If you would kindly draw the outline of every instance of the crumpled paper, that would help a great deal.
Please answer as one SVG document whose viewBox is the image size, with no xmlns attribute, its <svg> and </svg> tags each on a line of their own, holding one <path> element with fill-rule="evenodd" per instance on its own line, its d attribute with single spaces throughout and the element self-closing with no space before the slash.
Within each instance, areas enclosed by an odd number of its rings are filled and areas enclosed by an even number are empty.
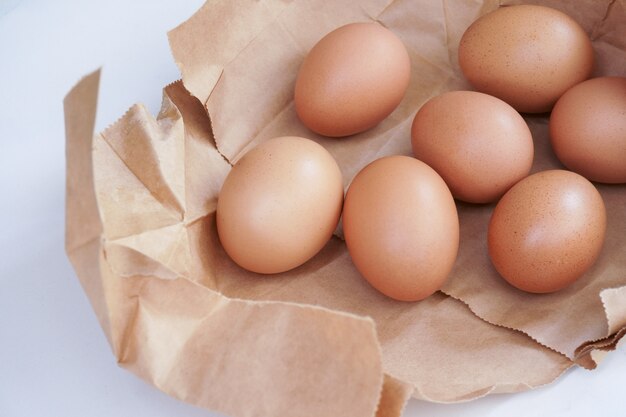
<svg viewBox="0 0 626 417">
<path fill-rule="evenodd" d="M 428 98 L 448 90 L 469 88 L 459 72 L 455 49 L 464 30 L 478 16 L 497 7 L 497 2 L 443 1 L 291 2 L 209 1 L 196 14 L 169 34 L 173 54 L 184 80 L 165 87 L 162 108 L 156 119 L 138 104 L 104 132 L 93 135 L 99 71 L 84 78 L 65 98 L 67 146 L 67 251 L 120 365 L 177 398 L 234 416 L 400 416 L 409 396 L 439 402 L 468 400 L 496 392 L 516 392 L 549 383 L 575 363 L 592 368 L 602 352 L 613 349 L 626 330 L 626 186 L 599 186 L 608 209 L 609 233 L 601 258 L 589 273 L 566 291 L 546 296 L 526 295 L 502 283 L 489 263 L 486 251 L 486 223 L 493 207 L 458 203 L 461 225 L 461 247 L 455 268 L 443 291 L 419 303 L 395 302 L 376 292 L 358 275 L 340 238 L 335 236 L 318 255 L 298 269 L 274 276 L 261 276 L 242 270 L 225 255 L 215 231 L 215 208 L 220 185 L 234 162 L 253 145 L 278 135 L 299 135 L 318 140 L 337 158 L 347 183 L 369 161 L 388 154 L 410 154 L 409 130 L 413 115 Z M 407 97 L 390 117 L 368 132 L 339 140 L 318 137 L 300 124 L 293 109 L 292 92 L 299 62 L 321 36 L 343 23 L 376 20 L 400 35 L 411 55 L 413 74 Z M 574 16 L 592 36 L 597 54 L 597 74 L 626 74 L 625 1 L 576 3 L 549 2 Z M 536 145 L 535 171 L 560 165 L 548 148 L 546 116 L 527 117 Z"/>
</svg>

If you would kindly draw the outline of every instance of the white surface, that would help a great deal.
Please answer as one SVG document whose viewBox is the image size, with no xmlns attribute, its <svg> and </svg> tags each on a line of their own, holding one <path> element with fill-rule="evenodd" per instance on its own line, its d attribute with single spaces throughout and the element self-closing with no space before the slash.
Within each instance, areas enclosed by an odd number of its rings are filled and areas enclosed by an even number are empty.
<svg viewBox="0 0 626 417">
<path fill-rule="evenodd" d="M 0 397 L 0 417 L 75 417 L 144 417 L 209 417 L 218 415 L 183 403 L 168 397 L 117 366 L 88 302 L 64 254 L 64 132 L 62 106 L 63 95 L 85 74 L 104 65 L 96 126 L 99 130 L 114 121 L 134 102 L 144 102 L 154 114 L 159 110 L 161 87 L 179 77 L 168 48 L 166 32 L 191 15 L 202 4 L 201 0 L 180 2 L 159 0 L 111 1 L 32 1 L 0 0 L 0 223 Z M 404 417 L 425 416 L 626 416 L 626 350 L 623 346 L 593 372 L 575 368 L 550 386 L 523 394 L 493 396 L 465 404 L 439 405 L 411 401 Z"/>
</svg>

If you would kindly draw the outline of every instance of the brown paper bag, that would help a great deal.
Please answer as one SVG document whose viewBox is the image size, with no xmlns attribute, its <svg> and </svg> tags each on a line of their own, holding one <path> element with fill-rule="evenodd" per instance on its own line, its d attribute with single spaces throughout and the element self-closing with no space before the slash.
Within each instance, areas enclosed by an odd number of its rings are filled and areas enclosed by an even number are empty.
<svg viewBox="0 0 626 417">
<path fill-rule="evenodd" d="M 477 16 L 498 6 L 492 2 L 379 2 L 253 2 L 243 1 L 210 1 L 194 16 L 170 33 L 171 46 L 184 79 L 165 88 L 162 110 L 156 119 L 138 104 L 102 133 L 93 135 L 99 72 L 84 78 L 65 99 L 67 142 L 67 251 L 120 364 L 159 388 L 183 400 L 235 416 L 399 416 L 409 396 L 443 402 L 467 400 L 495 392 L 514 392 L 539 386 L 554 380 L 575 361 L 592 368 L 596 351 L 613 349 L 626 326 L 626 280 L 625 265 L 626 190 L 624 186 L 600 187 L 608 209 L 610 232 L 600 261 L 575 287 L 548 297 L 527 296 L 501 283 L 487 260 L 484 237 L 491 206 L 459 205 L 462 244 L 455 269 L 444 291 L 416 304 L 390 301 L 367 285 L 354 268 L 341 239 L 334 237 L 315 258 L 295 270 L 269 277 L 246 272 L 231 262 L 218 243 L 214 219 L 218 191 L 233 162 L 253 145 L 276 135 L 302 135 L 320 141 L 337 157 L 347 182 L 363 166 L 377 157 L 395 153 L 410 154 L 409 128 L 414 113 L 425 100 L 443 91 L 468 87 L 458 71 L 456 48 L 462 32 Z M 297 66 L 310 46 L 331 29 L 347 22 L 375 19 L 397 33 L 409 48 L 413 66 L 412 82 L 406 99 L 389 118 L 371 131 L 338 141 L 319 137 L 306 130 L 296 119 L 291 98 Z M 595 38 L 599 74 L 624 72 L 624 1 L 610 5 L 588 1 L 572 13 Z M 547 144 L 546 117 L 528 118 L 536 143 L 535 171 L 558 165 Z"/>
<path fill-rule="evenodd" d="M 170 40 L 174 56 L 181 68 L 185 84 L 194 95 L 204 102 L 213 123 L 218 149 L 229 161 L 234 162 L 251 147 L 274 136 L 290 134 L 314 138 L 325 146 L 338 160 L 347 182 L 366 164 L 379 157 L 392 154 L 411 154 L 409 130 L 415 111 L 429 98 L 443 91 L 469 87 L 458 68 L 457 53 L 460 36 L 477 16 L 498 6 L 492 2 L 479 3 L 459 1 L 452 5 L 444 2 L 397 0 L 369 2 L 367 7 L 348 9 L 342 1 L 316 9 L 309 5 L 280 3 L 271 18 L 247 8 L 246 14 L 237 18 L 238 22 L 253 22 L 232 33 L 217 22 L 208 26 L 203 23 L 221 17 L 214 13 L 214 5 L 208 2 L 192 19 L 170 32 Z M 588 367 L 594 367 L 595 363 L 589 356 L 595 341 L 602 345 L 612 344 L 626 321 L 613 319 L 611 329 L 606 318 L 617 306 L 602 305 L 608 293 L 626 284 L 626 200 L 623 186 L 599 185 L 609 211 L 607 244 L 601 259 L 587 276 L 565 291 L 540 297 L 512 289 L 499 278 L 486 255 L 486 228 L 493 206 L 459 205 L 462 230 L 460 255 L 451 279 L 442 291 L 468 304 L 477 315 L 491 323 L 523 331 L 539 342 Z M 404 41 L 412 60 L 412 81 L 405 99 L 392 115 L 372 130 L 344 139 L 325 138 L 308 131 L 298 120 L 293 107 L 293 86 L 299 63 L 311 46 L 330 29 L 317 23 L 321 21 L 333 28 L 348 22 L 375 19 L 392 30 Z M 546 4 L 560 9 L 576 18 L 591 35 L 597 54 L 596 75 L 626 75 L 626 2 L 577 2 L 551 1 Z M 546 117 L 529 116 L 528 120 L 535 142 L 535 160 L 533 171 L 562 167 L 550 149 Z M 230 44 L 233 38 L 242 42 L 235 54 L 218 53 L 202 44 L 202 39 L 213 39 L 216 45 Z M 228 2 L 222 14 L 234 16 L 242 6 Z M 206 65 L 219 70 L 220 76 L 207 79 Z M 272 48 L 282 56 L 263 52 Z"/>
</svg>

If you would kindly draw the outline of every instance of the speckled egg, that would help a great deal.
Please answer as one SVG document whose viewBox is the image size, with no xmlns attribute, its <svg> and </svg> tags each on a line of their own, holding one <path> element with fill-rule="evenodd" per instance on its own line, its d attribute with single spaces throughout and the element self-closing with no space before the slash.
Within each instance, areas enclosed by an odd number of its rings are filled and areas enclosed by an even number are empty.
<svg viewBox="0 0 626 417">
<path fill-rule="evenodd" d="M 550 134 L 552 146 L 557 156 L 566 167 L 584 176 L 590 180 L 605 183 L 626 183 L 626 77 L 601 77 L 588 80 L 571 88 L 557 102 L 550 116 Z"/>
<path fill-rule="evenodd" d="M 465 32 L 460 42 L 458 54 L 460 66 L 468 81 L 480 91 L 501 98 L 520 112 L 537 113 L 549 111 L 557 100 L 567 89 L 589 77 L 592 72 L 594 60 L 594 51 L 589 37 L 579 24 L 563 12 L 547 7 L 535 5 L 518 5 L 502 7 L 476 20 Z"/>
<path fill-rule="evenodd" d="M 453 91 L 434 97 L 421 107 L 414 119 L 412 127 L 412 146 L 415 156 L 436 170 L 446 182 L 455 198 L 472 203 L 485 203 L 495 201 L 517 182 L 529 174 L 533 159 L 533 142 L 531 133 L 526 123 L 517 111 L 500 99 L 483 93 L 468 91 Z"/>
<path fill-rule="evenodd" d="M 545 293 L 557 291 L 571 284 L 585 273 L 594 263 L 600 254 L 606 232 L 606 212 L 603 199 L 593 184 L 578 174 L 563 170 L 550 170 L 533 174 L 513 186 L 500 200 L 493 212 L 488 228 L 488 249 L 493 264 L 502 277 L 512 285 L 522 290 L 534 293 Z"/>
</svg>

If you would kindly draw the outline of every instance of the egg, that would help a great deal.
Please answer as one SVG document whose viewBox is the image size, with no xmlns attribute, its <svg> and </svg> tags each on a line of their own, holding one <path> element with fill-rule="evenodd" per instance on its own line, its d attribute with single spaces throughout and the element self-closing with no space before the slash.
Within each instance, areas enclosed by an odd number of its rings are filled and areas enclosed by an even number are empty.
<svg viewBox="0 0 626 417">
<path fill-rule="evenodd" d="M 571 284 L 585 273 L 594 263 L 600 254 L 606 232 L 606 211 L 602 197 L 593 185 L 583 177 L 573 172 L 562 170 L 550 170 L 534 174 L 524 179 L 511 188 L 496 205 L 488 226 L 488 250 L 493 264 L 502 277 L 512 285 L 524 291 L 535 293 L 545 293 L 557 291 Z"/>
<path fill-rule="evenodd" d="M 589 77 L 592 72 L 594 60 L 594 51 L 588 35 L 572 18 L 558 10 L 538 5 L 518 5 L 502 7 L 476 20 L 463 34 L 458 51 L 459 64 L 465 77 L 480 91 L 501 98 L 520 112 L 537 113 L 549 111 L 557 100 L 567 89 Z"/>
<path fill-rule="evenodd" d="M 294 98 L 296 112 L 302 122 L 311 130 L 322 135 L 333 137 L 340 137 L 355 134 L 374 127 L 390 114 L 400 103 L 407 89 L 410 78 L 410 59 L 402 42 L 394 33 L 377 23 L 353 23 L 341 27 L 331 32 L 321 39 L 310 51 L 301 65 L 296 80 Z"/>
<path fill-rule="evenodd" d="M 454 200 L 445 183 L 435 171 L 423 162 L 407 156 L 392 156 L 375 160 L 359 172 L 352 181 L 347 192 L 343 215 L 343 226 L 346 244 L 354 264 L 363 277 L 377 290 L 394 299 L 402 301 L 417 301 L 425 298 L 440 288 L 448 277 L 456 258 L 459 242 L 459 222 Z"/>
<path fill-rule="evenodd" d="M 219 239 L 226 253 L 240 266 L 251 271 L 266 274 L 282 272 L 299 266 L 315 255 L 329 240 L 339 221 L 343 202 L 343 190 L 342 175 L 335 160 L 322 146 L 311 140 L 298 137 L 279 137 L 267 141 L 250 150 L 234 165 L 225 180 L 218 197 L 216 220 Z"/>
<path fill-rule="evenodd" d="M 585 81 L 571 88 L 558 100 L 551 114 L 549 124 L 552 147 L 560 161 L 568 168 L 584 176 L 590 180 L 605 183 L 626 183 L 626 77 L 602 77 Z"/>
<path fill-rule="evenodd" d="M 413 151 L 416 157 L 435 169 L 445 181 L 455 198 L 472 203 L 488 203 L 496 200 L 518 181 L 527 176 L 531 169 L 533 158 L 533 142 L 531 133 L 526 123 L 519 113 L 502 100 L 483 93 L 468 91 L 453 91 L 434 97 L 421 107 L 414 119 L 411 131 Z"/>
</svg>

